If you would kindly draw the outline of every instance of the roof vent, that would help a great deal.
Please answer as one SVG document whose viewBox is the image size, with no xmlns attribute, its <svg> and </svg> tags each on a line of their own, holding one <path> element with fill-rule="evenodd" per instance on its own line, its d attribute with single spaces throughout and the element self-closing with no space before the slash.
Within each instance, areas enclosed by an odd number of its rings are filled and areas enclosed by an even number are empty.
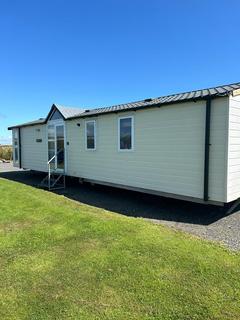
<svg viewBox="0 0 240 320">
<path fill-rule="evenodd" d="M 152 98 L 148 98 L 144 100 L 144 102 L 148 102 L 152 101 Z"/>
<path fill-rule="evenodd" d="M 85 112 L 89 112 L 91 110 L 87 109 L 86 108 Z"/>
</svg>

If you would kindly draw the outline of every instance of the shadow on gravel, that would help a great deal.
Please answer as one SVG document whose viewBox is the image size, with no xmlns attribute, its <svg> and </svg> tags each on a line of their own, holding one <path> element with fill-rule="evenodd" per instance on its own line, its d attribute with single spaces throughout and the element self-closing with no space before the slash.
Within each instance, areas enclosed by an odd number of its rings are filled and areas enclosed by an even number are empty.
<svg viewBox="0 0 240 320">
<path fill-rule="evenodd" d="M 214 206 L 209 206 L 192 203 L 184 201 L 176 200 L 130 191 L 109 187 L 97 185 L 93 186 L 87 183 L 79 184 L 78 179 L 68 177 L 66 180 L 66 189 L 61 191 L 56 191 L 56 193 L 61 194 L 68 198 L 78 201 L 82 203 L 101 208 L 128 216 L 137 217 L 141 217 L 150 219 L 180 222 L 185 223 L 203 225 L 208 225 L 220 219 L 226 215 L 226 209 L 221 208 Z M 37 187 L 45 174 L 32 171 L 15 171 L 1 172 L 0 177 Z"/>
</svg>

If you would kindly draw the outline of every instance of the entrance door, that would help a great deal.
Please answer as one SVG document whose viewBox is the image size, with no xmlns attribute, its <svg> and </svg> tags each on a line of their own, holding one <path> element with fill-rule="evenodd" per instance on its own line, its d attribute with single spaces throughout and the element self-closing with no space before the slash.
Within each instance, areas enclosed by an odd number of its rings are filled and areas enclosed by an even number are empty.
<svg viewBox="0 0 240 320">
<path fill-rule="evenodd" d="M 65 149 L 64 128 L 64 124 L 54 123 L 52 123 L 48 125 L 48 160 L 52 160 L 50 164 L 51 168 L 56 170 L 60 172 L 63 172 L 65 168 Z"/>
</svg>

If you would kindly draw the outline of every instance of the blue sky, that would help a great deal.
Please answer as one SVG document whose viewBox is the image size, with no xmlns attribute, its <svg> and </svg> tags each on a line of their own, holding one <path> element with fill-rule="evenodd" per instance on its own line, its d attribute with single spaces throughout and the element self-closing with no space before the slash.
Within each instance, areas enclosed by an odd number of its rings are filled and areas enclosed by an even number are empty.
<svg viewBox="0 0 240 320">
<path fill-rule="evenodd" d="M 240 81 L 240 43 L 239 38 L 240 2 L 236 0 L 229 1 L 225 0 L 181 0 L 164 1 L 156 0 L 97 0 L 93 1 L 53 0 L 26 1 L 2 0 L 0 4 L 0 143 L 8 142 L 10 134 L 7 130 L 8 126 L 45 116 L 53 102 L 65 105 L 90 108 L 137 100 L 182 91 Z"/>
</svg>

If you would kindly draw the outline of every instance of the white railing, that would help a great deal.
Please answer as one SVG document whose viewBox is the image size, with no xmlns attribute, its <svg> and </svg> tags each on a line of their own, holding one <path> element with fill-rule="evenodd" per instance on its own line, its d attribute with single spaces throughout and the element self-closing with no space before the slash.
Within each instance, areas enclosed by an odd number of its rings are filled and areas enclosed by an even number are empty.
<svg viewBox="0 0 240 320">
<path fill-rule="evenodd" d="M 56 153 L 48 162 L 48 187 L 50 191 L 51 185 L 51 163 L 56 157 Z"/>
<path fill-rule="evenodd" d="M 63 152 L 65 156 L 65 151 L 66 150 L 62 149 L 60 150 L 47 162 L 48 166 L 48 187 L 50 191 L 51 187 L 51 164 L 54 159 L 56 159 L 56 156 L 61 152 Z M 64 188 L 65 186 L 65 177 L 64 172 L 65 171 L 61 172 L 64 176 Z M 58 168 L 54 168 L 53 171 L 54 171 Z M 56 182 L 59 180 L 58 178 Z"/>
</svg>

